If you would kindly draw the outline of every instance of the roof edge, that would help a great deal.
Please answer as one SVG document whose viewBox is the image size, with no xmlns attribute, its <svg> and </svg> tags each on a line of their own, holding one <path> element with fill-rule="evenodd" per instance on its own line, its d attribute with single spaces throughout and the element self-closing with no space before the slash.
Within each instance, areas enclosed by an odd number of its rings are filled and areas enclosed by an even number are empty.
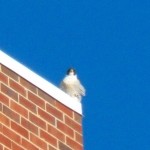
<svg viewBox="0 0 150 150">
<path fill-rule="evenodd" d="M 25 66 L 9 56 L 1 50 L 0 51 L 0 63 L 7 67 L 16 73 L 30 82 L 48 94 L 66 106 L 78 113 L 82 115 L 82 107 L 81 103 L 72 98 L 57 87 L 43 78 L 32 71 Z"/>
</svg>

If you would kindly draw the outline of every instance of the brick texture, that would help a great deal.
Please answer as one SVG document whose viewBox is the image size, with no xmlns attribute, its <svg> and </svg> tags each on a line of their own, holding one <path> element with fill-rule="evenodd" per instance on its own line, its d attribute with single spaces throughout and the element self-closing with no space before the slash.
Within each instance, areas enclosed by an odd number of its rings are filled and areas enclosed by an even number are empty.
<svg viewBox="0 0 150 150">
<path fill-rule="evenodd" d="M 29 82 L 25 79 L 18 75 L 13 71 L 1 64 L 0 65 L 0 125 L 0 150 L 83 150 L 82 121 L 82 116 L 64 105 L 34 85 Z"/>
</svg>

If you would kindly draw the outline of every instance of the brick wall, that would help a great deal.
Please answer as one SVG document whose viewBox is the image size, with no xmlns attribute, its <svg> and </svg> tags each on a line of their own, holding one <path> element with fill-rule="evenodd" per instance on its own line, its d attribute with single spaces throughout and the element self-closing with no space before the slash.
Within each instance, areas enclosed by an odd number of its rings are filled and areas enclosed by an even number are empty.
<svg viewBox="0 0 150 150">
<path fill-rule="evenodd" d="M 1 64 L 0 67 L 0 150 L 83 150 L 82 133 L 82 118 L 79 114 L 67 107 L 44 92 L 37 87 L 27 81 L 17 74 Z"/>
</svg>

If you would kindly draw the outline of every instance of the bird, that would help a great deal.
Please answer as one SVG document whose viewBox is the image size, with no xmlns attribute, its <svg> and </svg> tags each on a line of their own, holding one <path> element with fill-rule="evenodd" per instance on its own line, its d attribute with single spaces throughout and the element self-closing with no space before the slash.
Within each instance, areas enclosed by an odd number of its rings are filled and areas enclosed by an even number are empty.
<svg viewBox="0 0 150 150">
<path fill-rule="evenodd" d="M 77 99 L 80 103 L 83 95 L 84 97 L 85 95 L 85 89 L 81 83 L 77 76 L 76 70 L 73 68 L 69 68 L 67 71 L 66 75 L 62 81 L 61 81 L 60 85 L 60 89 L 69 95 L 73 98 Z"/>
</svg>

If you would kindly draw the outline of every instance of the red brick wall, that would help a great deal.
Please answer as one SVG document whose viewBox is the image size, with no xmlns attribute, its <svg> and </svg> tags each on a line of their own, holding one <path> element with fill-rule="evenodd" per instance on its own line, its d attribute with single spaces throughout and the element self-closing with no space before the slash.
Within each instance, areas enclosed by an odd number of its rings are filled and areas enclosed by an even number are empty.
<svg viewBox="0 0 150 150">
<path fill-rule="evenodd" d="M 82 137 L 82 117 L 78 114 L 51 97 L 51 96 L 45 93 L 15 73 L 4 66 L 0 64 L 0 150 L 83 150 Z"/>
</svg>

